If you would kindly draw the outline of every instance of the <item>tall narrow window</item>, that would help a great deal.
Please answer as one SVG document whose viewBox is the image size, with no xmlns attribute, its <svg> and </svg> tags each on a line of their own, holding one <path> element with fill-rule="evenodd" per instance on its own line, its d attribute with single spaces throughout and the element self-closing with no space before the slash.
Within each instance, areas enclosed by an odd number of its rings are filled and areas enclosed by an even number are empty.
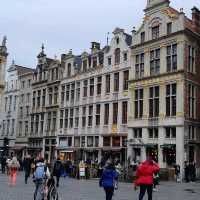
<svg viewBox="0 0 200 200">
<path fill-rule="evenodd" d="M 172 23 L 170 22 L 168 23 L 167 24 L 167 35 L 171 34 L 172 32 Z"/>
<path fill-rule="evenodd" d="M 63 104 L 64 103 L 65 91 L 65 87 L 64 84 L 61 88 L 61 103 Z"/>
<path fill-rule="evenodd" d="M 195 48 L 189 45 L 188 48 L 188 72 L 195 73 Z"/>
<path fill-rule="evenodd" d="M 70 109 L 70 118 L 69 127 L 72 128 L 73 128 L 73 119 L 74 113 L 74 109 Z"/>
<path fill-rule="evenodd" d="M 150 87 L 149 92 L 149 117 L 151 118 L 160 116 L 159 115 L 159 86 L 153 86 L 155 87 Z"/>
<path fill-rule="evenodd" d="M 99 104 L 97 105 L 96 106 L 96 126 L 99 126 L 100 124 L 100 117 L 101 111 L 100 113 L 101 109 L 101 105 Z"/>
<path fill-rule="evenodd" d="M 94 78 L 90 79 L 90 96 L 93 96 L 94 94 Z"/>
<path fill-rule="evenodd" d="M 49 95 L 49 105 L 52 105 L 52 97 L 53 99 L 52 94 L 52 88 L 50 88 L 48 89 Z"/>
<path fill-rule="evenodd" d="M 145 41 L 145 32 L 141 32 L 141 43 L 144 43 Z"/>
<path fill-rule="evenodd" d="M 80 82 L 77 82 L 76 85 L 76 101 L 80 101 Z"/>
<path fill-rule="evenodd" d="M 75 94 L 75 83 L 72 83 L 71 86 L 71 102 L 74 102 Z"/>
<path fill-rule="evenodd" d="M 152 39 L 156 39 L 159 38 L 159 26 L 154 26 L 156 27 L 152 27 Z"/>
<path fill-rule="evenodd" d="M 160 72 L 160 49 L 155 49 L 157 50 L 152 50 L 150 53 L 150 74 L 151 76 L 156 75 L 158 75 Z"/>
<path fill-rule="evenodd" d="M 127 113 L 128 107 L 128 103 L 129 102 L 126 101 L 122 102 L 122 124 L 127 124 Z"/>
<path fill-rule="evenodd" d="M 57 116 L 57 112 L 55 110 L 53 113 L 53 125 L 52 130 L 55 131 L 56 129 Z"/>
<path fill-rule="evenodd" d="M 67 69 L 67 73 L 68 77 L 71 76 L 71 63 L 68 63 Z"/>
<path fill-rule="evenodd" d="M 106 93 L 110 93 L 110 74 L 109 74 L 107 75 L 106 76 Z"/>
<path fill-rule="evenodd" d="M 118 49 L 115 49 L 115 64 L 120 64 L 120 48 L 116 48 Z"/>
<path fill-rule="evenodd" d="M 66 101 L 69 101 L 70 93 L 70 85 L 68 85 L 70 84 L 66 85 Z"/>
<path fill-rule="evenodd" d="M 96 56 L 92 58 L 93 64 L 93 68 L 97 67 L 97 57 Z"/>
<path fill-rule="evenodd" d="M 64 110 L 60 110 L 60 129 L 64 128 L 63 127 L 63 120 L 64 114 Z"/>
<path fill-rule="evenodd" d="M 109 123 L 109 104 L 105 104 L 104 107 L 104 125 L 108 125 Z"/>
<path fill-rule="evenodd" d="M 188 84 L 188 96 L 189 100 L 188 98 L 189 106 L 189 117 L 194 119 L 195 117 L 196 119 L 196 87 L 194 85 L 190 84 Z"/>
<path fill-rule="evenodd" d="M 34 109 L 36 104 L 36 102 L 35 104 L 36 100 L 36 91 L 33 92 L 32 105 Z"/>
<path fill-rule="evenodd" d="M 124 71 L 123 76 L 124 80 L 123 81 L 123 90 L 128 90 L 128 85 L 129 75 L 129 71 L 127 70 L 128 71 Z"/>
<path fill-rule="evenodd" d="M 167 72 L 172 72 L 177 70 L 177 44 L 175 44 L 167 46 L 167 59 L 166 57 L 167 61 Z"/>
<path fill-rule="evenodd" d="M 97 95 L 100 95 L 101 93 L 102 81 L 102 77 L 98 77 L 97 80 Z"/>
<path fill-rule="evenodd" d="M 75 127 L 78 128 L 79 124 L 79 108 L 76 108 L 75 111 Z"/>
<path fill-rule="evenodd" d="M 65 109 L 65 118 L 64 127 L 65 129 L 68 128 L 68 116 L 69 110 L 67 109 Z"/>
<path fill-rule="evenodd" d="M 87 80 L 84 80 L 83 93 L 83 97 L 87 97 L 87 94 L 88 82 Z"/>
<path fill-rule="evenodd" d="M 118 103 L 113 103 L 113 124 L 117 124 L 118 120 Z"/>
<path fill-rule="evenodd" d="M 114 92 L 118 92 L 119 90 L 119 73 L 120 72 L 114 74 Z"/>
<path fill-rule="evenodd" d="M 135 118 L 142 118 L 143 114 L 143 89 L 136 89 L 135 92 Z"/>
<path fill-rule="evenodd" d="M 83 107 L 82 110 L 82 127 L 86 127 L 86 107 Z"/>
<path fill-rule="evenodd" d="M 58 102 L 58 87 L 56 87 L 58 86 L 54 87 L 54 104 L 57 104 Z"/>
<path fill-rule="evenodd" d="M 88 121 L 88 126 L 91 127 L 92 126 L 93 118 L 93 106 L 91 106 L 93 105 L 89 106 Z"/>
<path fill-rule="evenodd" d="M 170 84 L 166 86 L 166 116 L 176 116 L 176 89 L 177 91 L 176 87 L 176 83 L 172 83 L 174 84 Z"/>
<path fill-rule="evenodd" d="M 108 63 L 109 67 L 112 63 L 112 58 L 110 57 L 107 58 Z"/>
<path fill-rule="evenodd" d="M 135 79 L 143 78 L 144 76 L 144 53 L 143 53 L 136 55 L 136 59 L 135 70 Z"/>
<path fill-rule="evenodd" d="M 44 107 L 45 106 L 46 94 L 46 89 L 43 89 L 42 98 L 42 106 Z"/>
<path fill-rule="evenodd" d="M 44 113 L 41 113 L 40 127 L 40 133 L 43 134 L 44 126 Z"/>
</svg>

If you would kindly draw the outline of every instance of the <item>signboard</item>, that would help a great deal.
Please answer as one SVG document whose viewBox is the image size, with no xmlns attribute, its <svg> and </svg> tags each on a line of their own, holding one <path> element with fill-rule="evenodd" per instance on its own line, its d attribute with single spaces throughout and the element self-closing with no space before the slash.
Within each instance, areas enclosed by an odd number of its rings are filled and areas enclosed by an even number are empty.
<svg viewBox="0 0 200 200">
<path fill-rule="evenodd" d="M 79 171 L 80 177 L 85 177 L 85 167 L 80 167 Z"/>
</svg>

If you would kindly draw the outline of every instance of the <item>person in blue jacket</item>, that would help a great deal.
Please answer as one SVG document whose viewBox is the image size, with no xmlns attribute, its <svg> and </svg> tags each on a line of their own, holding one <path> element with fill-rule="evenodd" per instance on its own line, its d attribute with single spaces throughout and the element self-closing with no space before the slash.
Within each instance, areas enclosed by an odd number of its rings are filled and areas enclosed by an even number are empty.
<svg viewBox="0 0 200 200">
<path fill-rule="evenodd" d="M 113 164 L 111 162 L 107 162 L 106 165 L 105 169 L 104 169 L 101 177 L 99 183 L 100 187 L 103 187 L 106 195 L 106 200 L 112 200 L 113 193 L 114 193 L 115 182 L 116 182 L 118 178 L 118 174 L 115 169 Z"/>
</svg>

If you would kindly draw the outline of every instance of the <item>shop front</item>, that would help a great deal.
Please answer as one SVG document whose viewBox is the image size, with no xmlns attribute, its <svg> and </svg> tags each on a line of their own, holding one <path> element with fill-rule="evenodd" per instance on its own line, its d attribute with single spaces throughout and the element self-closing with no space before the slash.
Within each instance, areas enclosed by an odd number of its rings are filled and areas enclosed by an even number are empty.
<svg viewBox="0 0 200 200">
<path fill-rule="evenodd" d="M 176 163 L 176 144 L 165 144 L 161 145 L 161 146 L 163 154 L 163 163 L 165 164 L 166 168 L 168 168 L 173 167 Z"/>
</svg>

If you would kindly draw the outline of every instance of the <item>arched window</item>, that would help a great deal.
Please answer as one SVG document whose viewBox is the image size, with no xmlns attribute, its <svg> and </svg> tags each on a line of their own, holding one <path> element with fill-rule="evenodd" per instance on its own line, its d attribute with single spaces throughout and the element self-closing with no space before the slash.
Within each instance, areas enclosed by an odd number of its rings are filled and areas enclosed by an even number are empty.
<svg viewBox="0 0 200 200">
<path fill-rule="evenodd" d="M 67 75 L 70 76 L 71 76 L 71 63 L 68 63 L 67 71 Z"/>
<path fill-rule="evenodd" d="M 117 48 L 115 51 L 115 64 L 119 64 L 120 62 L 120 48 Z"/>
</svg>

